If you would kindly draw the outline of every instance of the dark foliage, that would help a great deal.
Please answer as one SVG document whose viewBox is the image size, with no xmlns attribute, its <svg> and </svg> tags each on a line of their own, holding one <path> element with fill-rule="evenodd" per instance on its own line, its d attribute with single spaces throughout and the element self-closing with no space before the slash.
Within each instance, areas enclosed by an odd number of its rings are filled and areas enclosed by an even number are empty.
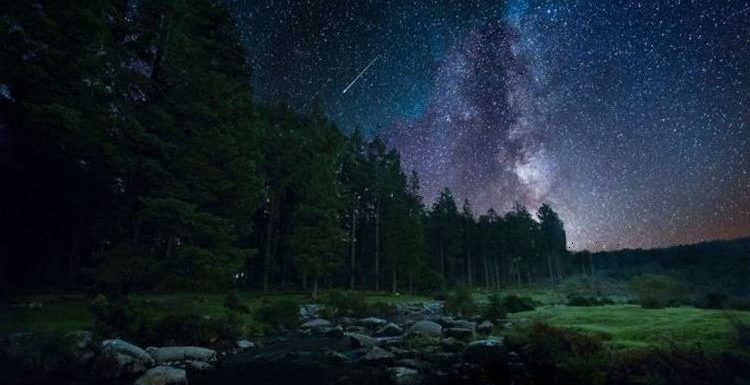
<svg viewBox="0 0 750 385">
<path fill-rule="evenodd" d="M 331 290 L 325 295 L 323 303 L 329 311 L 331 316 L 347 316 L 354 317 L 377 316 L 383 316 L 395 313 L 394 305 L 378 301 L 370 303 L 366 302 L 366 297 L 362 293 L 354 291 L 336 290 Z"/>
<path fill-rule="evenodd" d="M 507 295 L 503 300 L 503 306 L 508 313 L 515 313 L 527 311 L 534 310 L 537 304 L 529 297 L 524 297 L 516 295 Z"/>
<path fill-rule="evenodd" d="M 458 287 L 452 291 L 449 292 L 445 300 L 444 307 L 447 312 L 455 315 L 465 317 L 473 315 L 477 310 L 477 306 L 469 289 L 462 287 Z"/>
<path fill-rule="evenodd" d="M 495 322 L 505 319 L 507 315 L 507 310 L 501 297 L 497 294 L 493 294 L 488 297 L 488 303 L 482 307 L 482 318 Z"/>
<path fill-rule="evenodd" d="M 266 300 L 254 313 L 255 319 L 268 325 L 274 328 L 278 328 L 283 327 L 290 328 L 298 325 L 300 320 L 299 307 L 299 302 L 292 298 L 278 298 L 280 299 Z"/>
<path fill-rule="evenodd" d="M 598 306 L 611 305 L 616 303 L 614 301 L 606 297 L 596 298 L 598 297 L 589 297 L 578 295 L 573 295 L 568 298 L 567 306 L 579 306 L 583 307 L 592 306 Z"/>
</svg>

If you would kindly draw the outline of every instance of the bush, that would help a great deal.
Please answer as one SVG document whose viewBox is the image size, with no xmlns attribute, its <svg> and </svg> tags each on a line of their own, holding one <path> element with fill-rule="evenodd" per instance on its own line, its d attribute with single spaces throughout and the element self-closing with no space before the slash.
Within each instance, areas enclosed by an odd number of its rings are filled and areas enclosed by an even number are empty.
<svg viewBox="0 0 750 385">
<path fill-rule="evenodd" d="M 660 275 L 647 274 L 639 276 L 633 278 L 630 283 L 631 289 L 637 298 L 637 302 L 641 304 L 642 307 L 651 309 L 660 308 L 670 305 L 676 305 L 684 302 L 687 295 L 687 290 L 683 284 L 673 277 Z"/>
<path fill-rule="evenodd" d="M 459 287 L 450 293 L 445 301 L 444 307 L 447 312 L 460 316 L 468 316 L 473 315 L 476 311 L 476 304 L 473 298 L 471 291 L 463 287 Z"/>
<path fill-rule="evenodd" d="M 726 316 L 732 327 L 735 333 L 735 337 L 737 344 L 745 348 L 750 348 L 750 323 L 743 320 L 735 313 L 727 313 Z"/>
<path fill-rule="evenodd" d="M 249 313 L 249 309 L 247 305 L 243 304 L 239 298 L 236 291 L 232 290 L 225 291 L 224 305 L 227 310 L 231 313 L 233 312 L 243 314 Z"/>
<path fill-rule="evenodd" d="M 354 317 L 364 315 L 368 312 L 368 308 L 365 296 L 360 293 L 354 291 L 332 290 L 325 296 L 323 301 L 327 308 L 333 309 L 333 314 L 341 316 L 350 316 Z"/>
<path fill-rule="evenodd" d="M 75 339 L 67 335 L 44 333 L 26 333 L 9 336 L 2 343 L 0 347 L 0 383 L 4 384 L 39 383 L 63 383 L 67 377 L 80 368 L 81 363 L 76 354 Z"/>
<path fill-rule="evenodd" d="M 274 328 L 285 327 L 289 328 L 297 326 L 299 322 L 299 302 L 291 298 L 280 298 L 273 300 L 266 300 L 254 313 L 256 319 Z"/>
<path fill-rule="evenodd" d="M 592 306 L 601 306 L 615 304 L 614 301 L 606 297 L 598 298 L 594 297 L 574 296 L 570 296 L 567 305 L 570 306 L 581 306 L 585 307 Z"/>
<path fill-rule="evenodd" d="M 324 298 L 323 302 L 326 307 L 326 316 L 330 317 L 337 316 L 361 317 L 366 316 L 383 316 L 395 313 L 395 307 L 391 304 L 383 302 L 378 302 L 368 303 L 365 296 L 359 292 L 339 290 L 331 290 Z"/>
<path fill-rule="evenodd" d="M 610 355 L 604 344 L 605 337 L 583 334 L 573 330 L 555 327 L 542 322 L 535 322 L 528 327 L 517 330 L 507 336 L 506 344 L 510 350 L 519 352 L 529 373 L 533 378 L 530 383 L 547 383 L 558 384 L 593 383 L 595 378 L 599 377 L 601 368 L 608 362 Z"/>
<path fill-rule="evenodd" d="M 618 385 L 635 384 L 679 384 L 683 385 L 734 384 L 746 384 L 748 367 L 748 362 L 744 359 L 727 355 L 709 354 L 697 349 L 683 350 L 672 347 L 671 349 L 655 348 L 621 352 L 613 361 L 606 376 L 605 383 Z"/>
<path fill-rule="evenodd" d="M 488 297 L 489 303 L 483 307 L 482 312 L 482 317 L 487 320 L 494 321 L 505 319 L 507 315 L 507 311 L 500 296 L 496 294 L 493 294 Z"/>
<path fill-rule="evenodd" d="M 154 345 L 190 345 L 220 347 L 230 347 L 240 335 L 239 324 L 235 317 L 223 318 L 213 318 L 206 316 L 202 316 L 189 312 L 167 315 L 153 322 L 147 333 L 139 338 L 139 342 Z"/>
<path fill-rule="evenodd" d="M 504 298 L 503 305 L 508 313 L 515 313 L 534 310 L 536 305 L 532 299 L 528 297 L 522 297 L 515 295 L 509 295 Z"/>
<path fill-rule="evenodd" d="M 94 323 L 94 333 L 103 338 L 111 338 L 117 336 L 123 338 L 128 338 L 135 339 L 145 334 L 149 326 L 144 315 L 131 304 L 127 297 L 121 297 L 112 301 L 108 300 L 105 296 L 100 294 L 93 299 L 89 307 Z"/>
</svg>

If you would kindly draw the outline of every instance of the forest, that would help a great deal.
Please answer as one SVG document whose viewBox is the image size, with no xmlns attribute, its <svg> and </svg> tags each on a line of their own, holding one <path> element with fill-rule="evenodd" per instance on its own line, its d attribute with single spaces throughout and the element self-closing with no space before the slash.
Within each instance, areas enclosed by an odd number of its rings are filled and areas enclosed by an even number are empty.
<svg viewBox="0 0 750 385">
<path fill-rule="evenodd" d="M 136 11 L 123 2 L 107 1 L 76 7 L 48 3 L 42 10 L 19 3 L 10 9 L 12 18 L 4 19 L 1 110 L 2 181 L 2 280 L 4 293 L 32 287 L 85 288 L 122 293 L 153 290 L 223 290 L 229 287 L 317 290 L 318 286 L 413 291 L 457 285 L 495 287 L 506 284 L 560 280 L 571 268 L 563 224 L 550 205 L 529 209 L 519 205 L 510 213 L 474 213 L 469 201 L 459 202 L 446 188 L 434 204 L 426 204 L 420 196 L 419 176 L 401 167 L 399 154 L 377 137 L 367 138 L 355 128 L 334 126 L 320 111 L 303 116 L 283 106 L 264 106 L 253 102 L 249 69 L 229 11 L 210 2 L 145 3 Z"/>
</svg>

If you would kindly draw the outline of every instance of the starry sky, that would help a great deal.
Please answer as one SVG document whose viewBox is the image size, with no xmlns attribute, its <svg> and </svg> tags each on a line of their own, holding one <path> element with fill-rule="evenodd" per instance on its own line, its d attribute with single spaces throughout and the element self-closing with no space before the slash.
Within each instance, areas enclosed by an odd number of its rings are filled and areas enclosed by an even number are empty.
<svg viewBox="0 0 750 385">
<path fill-rule="evenodd" d="M 444 187 L 449 187 L 458 199 L 468 198 L 477 213 L 491 208 L 504 213 L 517 201 L 534 210 L 543 202 L 551 204 L 565 222 L 570 248 L 595 250 L 663 246 L 750 235 L 750 0 L 689 0 L 619 1 L 597 0 L 538 1 L 520 0 L 499 1 L 229 0 L 248 54 L 255 97 L 262 103 L 286 103 L 302 113 L 320 105 L 346 134 L 357 127 L 369 135 L 378 135 L 400 151 L 405 168 L 418 170 L 428 203 Z"/>
</svg>

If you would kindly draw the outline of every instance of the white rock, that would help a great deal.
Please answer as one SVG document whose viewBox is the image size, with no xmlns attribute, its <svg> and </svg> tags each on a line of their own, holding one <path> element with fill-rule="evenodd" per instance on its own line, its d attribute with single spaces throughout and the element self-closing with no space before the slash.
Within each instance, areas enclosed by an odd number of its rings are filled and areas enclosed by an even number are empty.
<svg viewBox="0 0 750 385">
<path fill-rule="evenodd" d="M 158 363 L 185 361 L 190 360 L 210 362 L 216 360 L 217 355 L 215 350 L 201 347 L 187 346 L 166 346 L 168 347 L 150 348 L 146 349 L 150 355 Z"/>
<path fill-rule="evenodd" d="M 186 372 L 185 370 L 167 366 L 158 366 L 148 370 L 136 380 L 135 385 L 187 385 L 187 380 Z"/>
</svg>

